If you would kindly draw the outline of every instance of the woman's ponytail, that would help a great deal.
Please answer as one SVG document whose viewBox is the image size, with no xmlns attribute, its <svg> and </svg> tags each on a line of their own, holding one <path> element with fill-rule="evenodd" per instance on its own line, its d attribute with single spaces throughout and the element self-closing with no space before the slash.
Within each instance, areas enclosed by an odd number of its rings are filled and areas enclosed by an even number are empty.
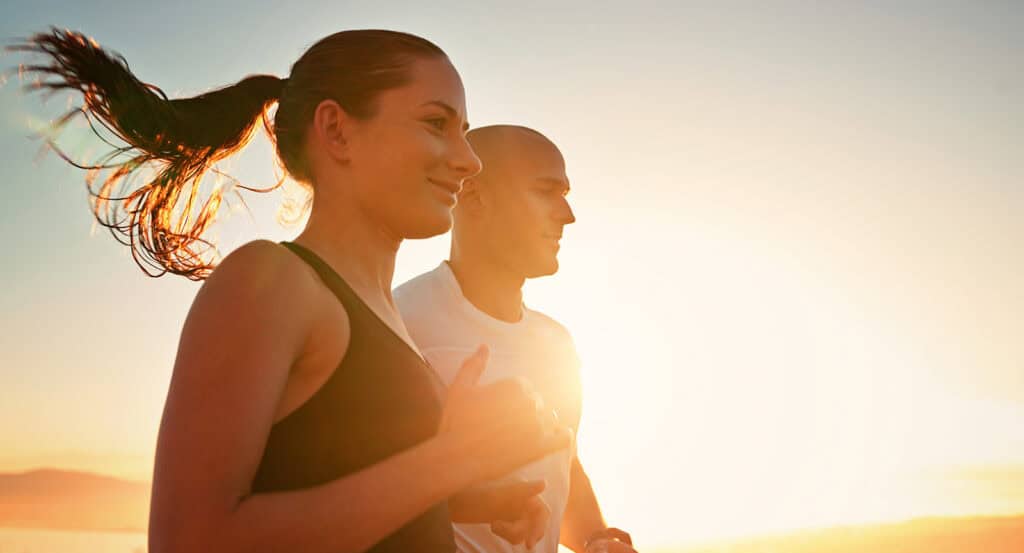
<svg viewBox="0 0 1024 553">
<path fill-rule="evenodd" d="M 137 264 L 151 277 L 170 272 L 198 280 L 210 274 L 216 255 L 215 246 L 202 236 L 213 221 L 224 192 L 216 188 L 210 194 L 200 194 L 202 176 L 218 161 L 245 146 L 261 117 L 273 141 L 278 159 L 290 177 L 313 188 L 316 180 L 306 154 L 306 133 L 318 105 L 325 100 L 337 101 L 353 118 L 368 119 L 375 115 L 379 93 L 402 86 L 412 79 L 411 65 L 418 59 L 446 57 L 440 47 L 418 36 L 387 30 L 350 30 L 337 32 L 316 42 L 293 65 L 287 80 L 265 75 L 247 77 L 236 84 L 191 98 L 170 100 L 155 86 L 141 82 L 131 73 L 124 59 L 101 48 L 96 42 L 76 32 L 53 29 L 7 49 L 43 55 L 47 62 L 23 68 L 38 77 L 32 88 L 54 91 L 70 89 L 84 95 L 84 105 L 61 118 L 54 126 L 58 129 L 78 114 L 85 117 L 101 140 L 111 133 L 124 144 L 109 144 L 114 150 L 91 164 L 80 164 L 53 147 L 69 163 L 89 170 L 86 178 L 96 219 L 119 240 L 130 247 Z M 275 100 L 278 104 L 272 126 L 266 111 Z"/>
<path fill-rule="evenodd" d="M 97 122 L 125 143 L 93 164 L 80 164 L 53 148 L 70 162 L 89 171 L 87 179 L 95 219 L 131 249 L 134 258 L 147 274 L 156 277 L 168 272 L 200 280 L 212 270 L 215 247 L 201 236 L 213 221 L 224 191 L 216 189 L 204 199 L 200 193 L 200 181 L 216 162 L 244 147 L 251 137 L 257 121 L 262 119 L 269 131 L 266 109 L 279 98 L 287 81 L 268 75 L 250 76 L 233 85 L 191 98 L 170 100 L 158 87 L 142 82 L 133 75 L 123 57 L 108 52 L 78 32 L 55 30 L 30 37 L 27 42 L 8 49 L 45 54 L 49 63 L 26 66 L 23 70 L 40 76 L 32 87 L 54 91 L 69 89 L 83 93 L 84 105 L 66 114 L 55 125 L 58 129 L 79 113 L 86 117 L 99 137 L 106 140 L 96 127 Z M 149 168 L 156 172 L 146 172 L 143 183 L 138 185 L 142 170 Z"/>
</svg>

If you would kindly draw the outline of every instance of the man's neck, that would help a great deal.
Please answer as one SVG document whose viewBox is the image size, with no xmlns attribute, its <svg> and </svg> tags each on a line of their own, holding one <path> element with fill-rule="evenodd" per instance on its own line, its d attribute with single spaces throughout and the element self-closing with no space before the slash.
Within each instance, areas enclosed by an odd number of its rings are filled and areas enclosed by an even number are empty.
<svg viewBox="0 0 1024 553">
<path fill-rule="evenodd" d="M 523 317 L 522 304 L 522 287 L 526 278 L 512 274 L 506 269 L 491 263 L 477 256 L 466 255 L 453 247 L 450 258 L 449 265 L 466 299 L 478 309 L 496 319 L 507 322 L 518 322 Z"/>
</svg>

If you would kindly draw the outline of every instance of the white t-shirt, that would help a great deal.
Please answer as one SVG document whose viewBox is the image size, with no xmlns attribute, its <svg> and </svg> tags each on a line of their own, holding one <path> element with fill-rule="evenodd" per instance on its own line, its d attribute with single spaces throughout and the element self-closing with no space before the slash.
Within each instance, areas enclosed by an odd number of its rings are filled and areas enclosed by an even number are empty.
<svg viewBox="0 0 1024 553">
<path fill-rule="evenodd" d="M 555 409 L 561 422 L 576 428 L 579 422 L 581 400 L 578 357 L 570 335 L 564 327 L 549 317 L 524 307 L 521 321 L 509 323 L 494 318 L 479 310 L 464 297 L 458 283 L 447 262 L 442 262 L 438 267 L 407 282 L 394 291 L 394 298 L 410 335 L 426 359 L 446 383 L 450 383 L 465 359 L 481 344 L 487 344 L 490 351 L 488 363 L 479 381 L 483 384 L 517 376 L 529 379 L 548 407 Z M 569 470 L 575 451 L 569 448 L 520 468 L 506 477 L 547 481 L 542 496 L 552 512 L 548 530 L 531 552 L 554 553 L 558 550 L 559 529 L 569 492 Z M 463 553 L 520 553 L 527 550 L 523 545 L 513 546 L 491 532 L 488 524 L 455 524 L 455 534 L 458 550 Z"/>
</svg>

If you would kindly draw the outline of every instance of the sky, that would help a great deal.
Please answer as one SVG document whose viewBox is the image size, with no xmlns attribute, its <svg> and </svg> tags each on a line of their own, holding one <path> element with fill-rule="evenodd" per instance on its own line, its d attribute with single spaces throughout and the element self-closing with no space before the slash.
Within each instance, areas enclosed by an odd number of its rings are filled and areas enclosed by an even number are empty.
<svg viewBox="0 0 1024 553">
<path fill-rule="evenodd" d="M 1024 154 L 1023 5 L 1013 2 L 705 2 L 551 3 L 243 2 L 142 4 L 120 1 L 15 1 L 4 6 L 0 38 L 11 39 L 55 25 L 81 31 L 125 56 L 135 73 L 175 97 L 196 94 L 255 73 L 286 74 L 291 63 L 317 39 L 344 28 L 391 28 L 425 36 L 444 48 L 464 79 L 471 124 L 515 123 L 534 127 L 558 144 L 566 159 L 577 222 L 564 232 L 559 274 L 527 283 L 526 303 L 561 320 L 572 332 L 583 361 L 584 412 L 578 447 L 610 523 L 631 530 L 641 544 L 659 545 L 796 528 L 927 515 L 1024 512 Z M 180 327 L 198 285 L 177 277 L 147 279 L 109 236 L 92 228 L 81 172 L 39 149 L 29 134 L 68 105 L 65 96 L 41 102 L 20 92 L 16 75 L 0 88 L 0 165 L 4 172 L 0 235 L 7 245 L 0 285 L 0 472 L 54 465 L 147 480 Z M 246 196 L 250 211 L 236 210 L 217 226 L 223 252 L 253 238 L 288 239 L 299 231 L 276 224 L 274 195 Z M 434 267 L 447 253 L 447 236 L 404 244 L 397 262 L 395 284 Z M 275 169 L 263 136 L 226 167 L 246 184 L 273 183 Z M 86 154 L 92 146 L 72 138 L 70 151 Z M 25 60 L 7 55 L 0 66 L 13 67 Z"/>
</svg>

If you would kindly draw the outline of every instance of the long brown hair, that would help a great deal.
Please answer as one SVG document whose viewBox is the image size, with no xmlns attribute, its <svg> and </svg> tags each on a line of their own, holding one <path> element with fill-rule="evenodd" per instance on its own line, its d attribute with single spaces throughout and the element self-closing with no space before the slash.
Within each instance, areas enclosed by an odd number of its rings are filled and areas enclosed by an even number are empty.
<svg viewBox="0 0 1024 553">
<path fill-rule="evenodd" d="M 408 65 L 417 58 L 446 55 L 435 44 L 411 34 L 382 30 L 343 31 L 324 38 L 308 49 L 292 67 L 287 80 L 270 75 L 251 75 L 236 83 L 192 98 L 168 99 L 160 88 L 136 79 L 122 56 L 105 50 L 95 41 L 78 32 L 54 29 L 37 35 L 7 49 L 44 55 L 48 62 L 23 67 L 24 72 L 39 76 L 30 88 L 53 91 L 72 89 L 82 93 L 85 104 L 66 113 L 53 125 L 56 131 L 79 114 L 87 119 L 96 135 L 113 149 L 94 163 L 81 163 L 70 158 L 51 142 L 53 149 L 67 161 L 87 171 L 86 182 L 95 219 L 131 250 L 134 259 L 146 274 L 157 277 L 169 272 L 197 280 L 205 278 L 214 267 L 215 245 L 202 237 L 218 211 L 224 191 L 217 188 L 203 197 L 200 186 L 203 177 L 219 161 L 247 145 L 259 120 L 274 142 L 279 161 L 294 179 L 311 185 L 312 179 L 304 153 L 305 132 L 320 101 L 333 99 L 355 118 L 373 117 L 378 93 L 401 86 L 409 80 Z M 107 141 L 98 124 L 125 144 L 119 145 Z M 275 102 L 279 104 L 272 124 L 269 120 L 268 111 Z"/>
</svg>

